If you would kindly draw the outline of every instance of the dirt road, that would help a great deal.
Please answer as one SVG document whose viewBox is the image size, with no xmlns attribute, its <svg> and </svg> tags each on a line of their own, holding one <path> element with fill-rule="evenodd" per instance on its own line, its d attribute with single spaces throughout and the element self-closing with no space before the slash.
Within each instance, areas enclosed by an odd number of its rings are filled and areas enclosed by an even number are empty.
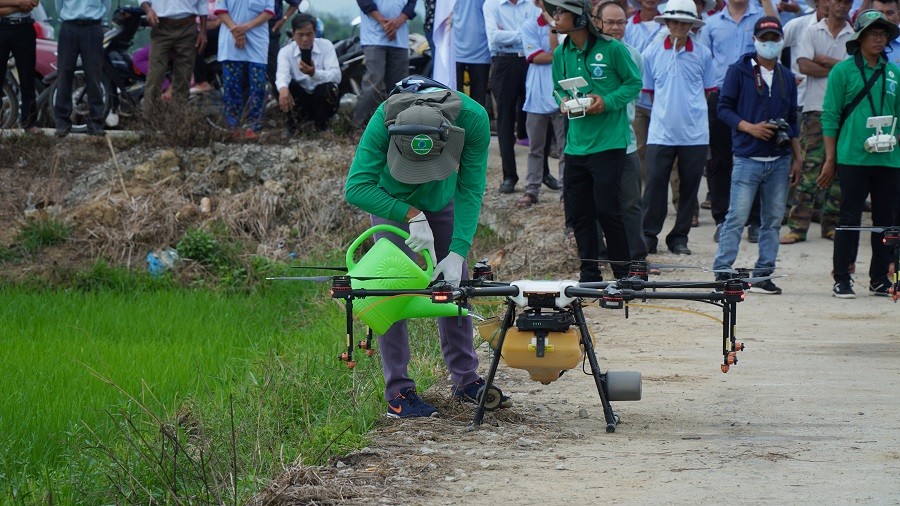
<svg viewBox="0 0 900 506">
<path fill-rule="evenodd" d="M 867 294 L 869 251 L 867 237 L 860 249 L 855 300 L 839 300 L 831 296 L 831 242 L 821 238 L 814 223 L 808 242 L 781 247 L 778 263 L 784 295 L 750 294 L 738 307 L 738 336 L 748 346 L 728 375 L 720 371 L 721 326 L 709 319 L 681 312 L 634 307 L 626 321 L 622 312 L 591 307 L 588 312 L 603 369 L 642 371 L 643 400 L 613 404 L 622 421 L 614 434 L 607 434 L 593 379 L 576 369 L 547 386 L 529 380 L 526 372 L 501 366 L 496 383 L 516 401 L 513 409 L 496 412 L 480 430 L 466 431 L 474 409 L 446 401 L 450 386 L 438 384 L 423 396 L 441 409 L 441 419 L 386 422 L 372 433 L 373 447 L 341 460 L 332 472 L 355 484 L 370 483 L 370 492 L 390 504 L 593 504 L 599 500 L 624 504 L 671 503 L 900 504 L 900 304 Z M 508 222 L 518 229 L 517 243 L 505 256 L 516 260 L 574 256 L 574 248 L 563 245 L 557 192 L 547 192 L 531 210 L 515 211 L 517 195 L 497 196 L 499 160 L 493 155 L 483 219 Z M 651 261 L 711 266 L 715 252 L 712 221 L 706 210 L 689 238 L 693 256 L 651 255 Z M 665 271 L 657 279 L 710 279 L 709 275 L 686 269 Z M 659 305 L 699 310 L 718 318 L 721 310 L 705 304 L 675 301 Z M 756 246 L 743 241 L 737 266 L 750 266 L 756 259 Z M 349 493 L 341 501 L 371 502 L 362 495 Z M 525 149 L 517 147 L 523 179 Z M 558 277 L 575 276 L 573 264 Z M 488 364 L 486 347 L 481 347 L 483 369 Z"/>
<path fill-rule="evenodd" d="M 642 371 L 643 400 L 613 405 L 623 420 L 614 434 L 606 434 L 599 399 L 591 377 L 574 370 L 547 386 L 529 380 L 526 372 L 502 366 L 498 384 L 517 402 L 506 422 L 467 433 L 466 418 L 406 422 L 384 427 L 374 435 L 379 448 L 411 454 L 422 468 L 409 470 L 422 496 L 409 502 L 456 504 L 570 504 L 614 501 L 618 503 L 900 503 L 900 304 L 867 294 L 868 241 L 860 249 L 855 300 L 839 300 L 830 296 L 831 242 L 820 238 L 815 223 L 808 242 L 781 247 L 779 261 L 781 295 L 749 294 L 738 310 L 738 337 L 748 344 L 738 365 L 725 375 L 719 371 L 721 327 L 708 319 L 680 312 L 633 308 L 627 321 L 621 311 L 590 308 L 602 368 Z M 652 256 L 650 260 L 711 266 L 715 251 L 712 219 L 704 211 L 700 228 L 692 230 L 690 259 L 666 253 Z M 517 213 L 524 227 L 536 216 L 558 213 L 557 192 L 547 192 L 537 207 Z M 658 279 L 708 279 L 694 270 L 665 271 Z M 757 246 L 743 241 L 737 265 L 753 265 Z M 662 305 L 699 310 L 718 317 L 718 308 L 697 303 L 675 302 Z M 496 192 L 498 160 L 492 158 L 488 194 Z M 514 207 L 516 195 L 489 199 L 497 206 Z M 558 242 L 560 228 L 544 231 L 546 242 Z M 520 169 L 524 169 L 524 149 L 518 148 Z M 443 395 L 445 390 L 437 387 L 432 395 Z"/>
</svg>

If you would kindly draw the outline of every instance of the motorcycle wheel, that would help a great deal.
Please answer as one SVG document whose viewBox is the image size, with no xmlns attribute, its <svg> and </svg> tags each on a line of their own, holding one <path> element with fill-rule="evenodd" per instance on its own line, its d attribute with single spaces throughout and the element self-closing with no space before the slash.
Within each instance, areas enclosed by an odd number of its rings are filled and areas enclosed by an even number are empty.
<svg viewBox="0 0 900 506">
<path fill-rule="evenodd" d="M 19 102 L 17 94 L 9 82 L 4 84 L 2 91 L 2 104 L 0 104 L 0 128 L 7 129 L 15 127 L 19 113 Z"/>
<path fill-rule="evenodd" d="M 74 133 L 81 133 L 86 132 L 90 114 L 85 77 L 82 69 L 76 69 L 73 76 L 72 91 L 72 100 L 73 104 L 71 118 L 72 126 L 71 131 Z M 101 120 L 105 120 L 110 111 L 112 100 L 110 96 L 110 85 L 102 78 L 100 83 L 103 100 L 103 108 L 101 116 Z M 57 88 L 55 86 L 50 99 L 51 108 L 56 101 Z"/>
<path fill-rule="evenodd" d="M 194 107 L 201 111 L 207 124 L 213 129 L 226 132 L 230 130 L 225 121 L 221 90 L 214 90 L 208 93 L 192 95 L 189 99 L 188 103 Z"/>
</svg>

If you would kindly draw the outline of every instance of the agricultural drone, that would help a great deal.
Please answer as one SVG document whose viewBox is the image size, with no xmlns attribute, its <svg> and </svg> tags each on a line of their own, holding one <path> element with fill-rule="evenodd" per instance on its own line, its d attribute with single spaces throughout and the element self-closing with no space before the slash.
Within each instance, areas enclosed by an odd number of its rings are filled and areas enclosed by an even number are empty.
<svg viewBox="0 0 900 506">
<path fill-rule="evenodd" d="M 611 402 L 641 400 L 641 373 L 636 371 L 601 371 L 583 308 L 594 303 L 605 309 L 628 309 L 628 302 L 653 300 L 690 300 L 708 303 L 722 308 L 722 373 L 737 363 L 737 353 L 745 348 L 735 335 L 737 307 L 750 285 L 771 277 L 747 278 L 742 271 L 730 271 L 729 279 L 713 281 L 648 281 L 646 273 L 655 266 L 646 262 L 630 262 L 627 277 L 613 281 L 579 282 L 572 280 L 522 280 L 510 282 L 494 281 L 490 266 L 484 261 L 478 262 L 472 271 L 472 278 L 453 286 L 441 280 L 430 283 L 430 269 L 425 271 L 424 281 L 410 279 L 423 272 L 410 258 L 386 238 L 379 239 L 357 265 L 352 259 L 354 249 L 377 228 L 404 236 L 403 230 L 379 225 L 360 236 L 347 253 L 348 267 L 316 267 L 347 272 L 337 276 L 270 278 L 321 281 L 331 281 L 331 297 L 343 304 L 346 314 L 346 350 L 338 356 L 350 368 L 354 367 L 353 351 L 358 347 L 371 357 L 373 332 L 381 334 L 397 321 L 413 317 L 454 316 L 462 317 L 470 314 L 480 321 L 475 327 L 494 350 L 484 383 L 477 396 L 478 403 L 471 427 L 481 426 L 486 411 L 499 409 L 504 394 L 493 383 L 501 357 L 510 367 L 528 370 L 532 380 L 547 384 L 556 380 L 566 371 L 582 364 L 582 370 L 593 377 L 603 409 L 607 432 L 614 432 L 620 418 L 612 409 Z M 504 298 L 502 316 L 485 319 L 469 311 L 470 302 L 483 297 Z M 366 339 L 354 344 L 354 316 L 368 325 Z M 590 373 L 585 369 L 585 361 L 590 365 Z"/>
</svg>

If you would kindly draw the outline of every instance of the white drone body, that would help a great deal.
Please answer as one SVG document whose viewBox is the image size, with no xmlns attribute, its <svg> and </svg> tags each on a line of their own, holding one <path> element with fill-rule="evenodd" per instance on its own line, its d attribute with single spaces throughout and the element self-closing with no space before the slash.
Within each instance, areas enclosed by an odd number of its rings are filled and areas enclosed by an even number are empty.
<svg viewBox="0 0 900 506">
<path fill-rule="evenodd" d="M 580 284 L 574 280 L 563 280 L 559 281 L 541 280 L 521 280 L 509 283 L 519 289 L 518 295 L 509 298 L 519 306 L 524 308 L 528 306 L 528 296 L 534 294 L 553 294 L 555 297 L 555 307 L 561 309 L 565 309 L 575 301 L 578 297 L 570 297 L 565 295 L 566 289 L 570 287 L 576 287 Z"/>
</svg>

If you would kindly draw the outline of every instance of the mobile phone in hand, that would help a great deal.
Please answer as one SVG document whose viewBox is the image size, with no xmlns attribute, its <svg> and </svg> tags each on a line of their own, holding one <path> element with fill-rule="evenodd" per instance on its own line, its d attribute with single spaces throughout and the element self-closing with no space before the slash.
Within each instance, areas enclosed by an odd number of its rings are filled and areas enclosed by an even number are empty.
<svg viewBox="0 0 900 506">
<path fill-rule="evenodd" d="M 301 59 L 304 63 L 308 65 L 312 65 L 312 50 L 311 48 L 307 49 L 300 48 L 301 55 Z"/>
</svg>

